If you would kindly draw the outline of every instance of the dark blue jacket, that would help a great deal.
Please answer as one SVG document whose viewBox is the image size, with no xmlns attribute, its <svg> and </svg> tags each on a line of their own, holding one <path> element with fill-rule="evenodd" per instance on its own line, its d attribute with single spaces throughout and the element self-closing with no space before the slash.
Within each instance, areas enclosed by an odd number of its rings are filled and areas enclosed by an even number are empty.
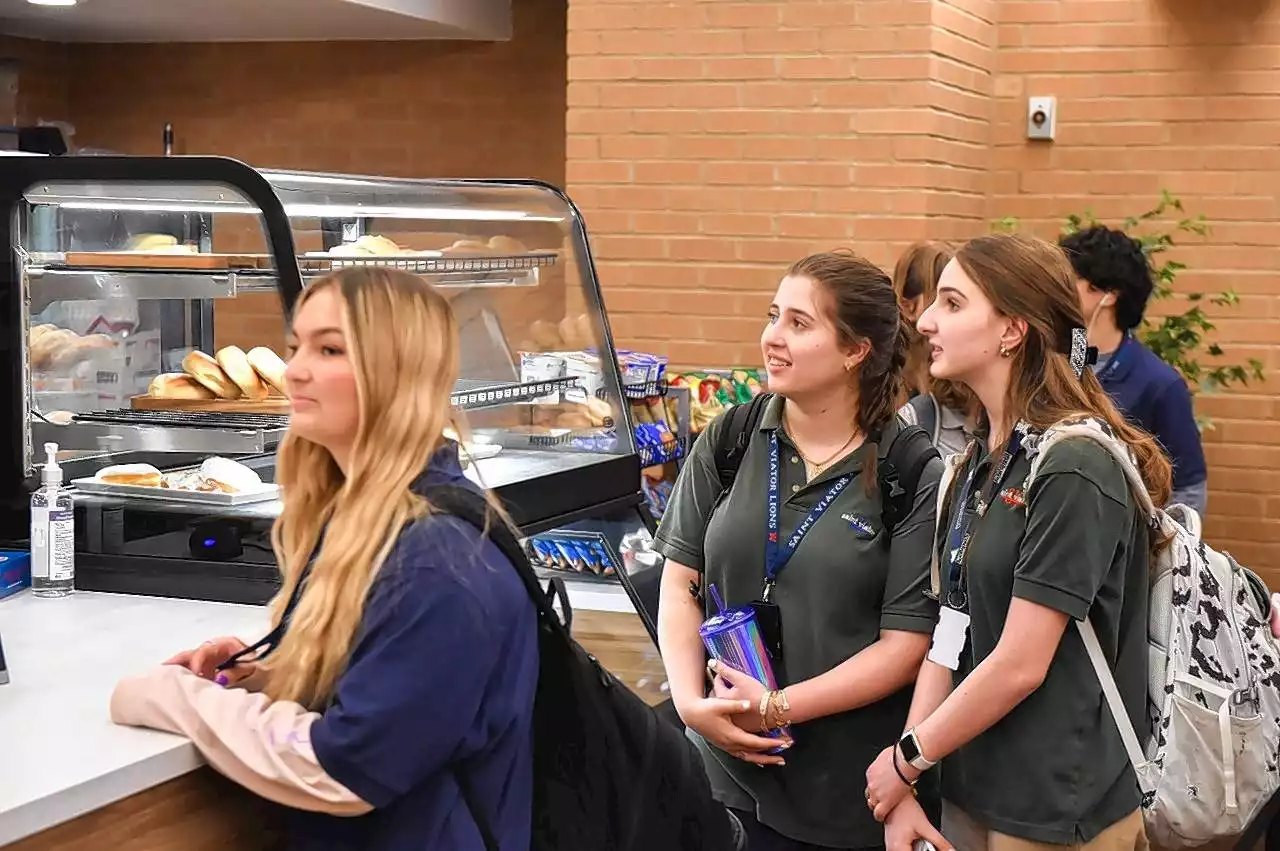
<svg viewBox="0 0 1280 851">
<path fill-rule="evenodd" d="M 291 811 L 290 848 L 308 851 L 484 851 L 479 831 L 459 792 L 453 770 L 464 765 L 503 851 L 527 851 L 530 843 L 532 795 L 532 712 L 539 667 L 535 608 L 514 568 L 496 547 L 465 521 L 441 514 L 418 521 L 403 532 L 371 590 L 347 670 L 338 681 L 334 701 L 310 730 L 314 752 L 326 772 L 376 808 L 368 815 L 346 818 Z M 475 488 L 463 477 L 454 444 L 436 454 L 415 488 L 446 483 Z"/>
<path fill-rule="evenodd" d="M 1203 483 L 1208 478 L 1200 433 L 1195 420 L 1190 393 L 1181 375 L 1138 341 L 1127 335 L 1107 362 L 1098 369 L 1098 378 L 1114 402 L 1129 420 L 1155 436 L 1167 452 L 1174 466 L 1173 485 L 1175 492 Z"/>
</svg>

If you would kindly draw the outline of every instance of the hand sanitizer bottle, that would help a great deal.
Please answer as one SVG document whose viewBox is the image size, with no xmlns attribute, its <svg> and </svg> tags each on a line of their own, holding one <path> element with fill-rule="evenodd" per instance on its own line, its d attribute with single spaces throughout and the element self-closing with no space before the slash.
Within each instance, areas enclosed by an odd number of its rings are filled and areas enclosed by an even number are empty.
<svg viewBox="0 0 1280 851">
<path fill-rule="evenodd" d="M 74 589 L 74 567 L 75 545 L 73 500 L 68 490 L 62 486 L 62 471 L 56 460 L 58 448 L 57 443 L 44 443 L 47 459 L 42 471 L 42 486 L 31 495 L 31 557 L 32 593 L 38 597 L 61 597 L 69 595 Z"/>
</svg>

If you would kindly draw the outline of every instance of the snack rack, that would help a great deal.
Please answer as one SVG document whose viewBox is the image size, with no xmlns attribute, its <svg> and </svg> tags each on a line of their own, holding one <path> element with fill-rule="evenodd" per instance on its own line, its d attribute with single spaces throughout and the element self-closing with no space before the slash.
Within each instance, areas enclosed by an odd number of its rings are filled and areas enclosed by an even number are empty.
<svg viewBox="0 0 1280 851">
<path fill-rule="evenodd" d="M 212 454 L 231 456 L 270 481 L 288 417 L 281 414 L 121 405 L 75 409 L 60 418 L 36 405 L 27 339 L 33 316 L 60 302 L 118 297 L 185 304 L 188 349 L 226 333 L 220 308 L 240 298 L 275 293 L 286 317 L 308 280 L 336 269 L 371 264 L 422 274 L 451 299 L 456 312 L 483 317 L 464 328 L 464 349 L 483 350 L 488 359 L 463 373 L 451 400 L 500 446 L 502 454 L 476 459 L 468 468 L 499 496 L 525 535 L 601 521 L 654 529 L 639 486 L 641 464 L 626 398 L 642 390 L 624 389 L 581 215 L 562 191 L 538 181 L 435 181 L 260 171 L 234 160 L 215 157 L 36 157 L 14 160 L 0 175 L 0 202 L 19 226 L 0 235 L 0 394 L 8 439 L 0 449 L 0 545 L 23 546 L 27 533 L 29 495 L 37 480 L 33 448 L 53 440 L 69 455 L 62 463 L 69 481 L 91 475 L 108 463 L 147 462 L 166 470 L 192 464 Z M 77 492 L 77 586 L 84 589 L 258 603 L 273 595 L 278 579 L 267 535 L 280 504 L 270 501 L 215 507 Z M 587 393 L 578 377 L 528 381 L 501 364 L 516 350 L 517 328 L 529 316 L 558 317 L 571 311 L 586 319 L 601 371 L 592 389 L 612 415 L 560 442 L 540 441 L 536 419 L 548 396 L 569 408 Z M 117 245 L 71 249 L 60 244 L 59 215 L 71 209 L 116 217 L 154 208 L 208 219 L 207 235 L 196 253 L 162 258 L 128 252 Z M 375 227 L 402 229 L 401 242 L 429 241 L 442 232 L 481 239 L 518 232 L 529 245 L 524 251 L 450 251 L 438 244 L 396 254 L 350 257 L 331 250 Z M 256 222 L 258 243 L 219 249 L 219 242 L 252 241 L 253 229 L 234 225 Z"/>
</svg>

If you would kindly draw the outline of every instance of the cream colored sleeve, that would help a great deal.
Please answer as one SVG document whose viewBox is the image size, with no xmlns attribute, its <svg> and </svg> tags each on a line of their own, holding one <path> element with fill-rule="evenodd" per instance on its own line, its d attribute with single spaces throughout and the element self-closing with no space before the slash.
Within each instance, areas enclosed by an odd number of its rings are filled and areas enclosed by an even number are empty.
<svg viewBox="0 0 1280 851">
<path fill-rule="evenodd" d="M 290 701 L 271 701 L 267 696 L 236 688 L 224 688 L 197 676 L 182 667 L 169 665 L 118 682 L 110 702 L 110 716 L 116 724 L 153 728 L 189 737 L 213 768 L 261 797 L 292 808 L 351 817 L 369 812 L 372 807 L 326 773 L 316 757 L 310 742 L 310 728 L 320 715 Z"/>
</svg>

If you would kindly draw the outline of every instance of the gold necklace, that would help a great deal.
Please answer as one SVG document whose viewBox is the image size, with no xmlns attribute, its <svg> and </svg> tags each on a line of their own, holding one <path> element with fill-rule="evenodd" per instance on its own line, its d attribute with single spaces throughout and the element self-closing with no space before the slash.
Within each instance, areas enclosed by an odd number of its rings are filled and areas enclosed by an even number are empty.
<svg viewBox="0 0 1280 851">
<path fill-rule="evenodd" d="M 814 462 L 800 448 L 798 442 L 793 439 L 796 451 L 804 462 L 806 467 L 807 480 L 811 480 L 816 477 L 832 463 L 840 457 L 859 434 L 858 430 L 855 428 L 851 435 L 839 449 L 822 462 Z M 788 424 L 784 413 L 784 426 Z"/>
</svg>

